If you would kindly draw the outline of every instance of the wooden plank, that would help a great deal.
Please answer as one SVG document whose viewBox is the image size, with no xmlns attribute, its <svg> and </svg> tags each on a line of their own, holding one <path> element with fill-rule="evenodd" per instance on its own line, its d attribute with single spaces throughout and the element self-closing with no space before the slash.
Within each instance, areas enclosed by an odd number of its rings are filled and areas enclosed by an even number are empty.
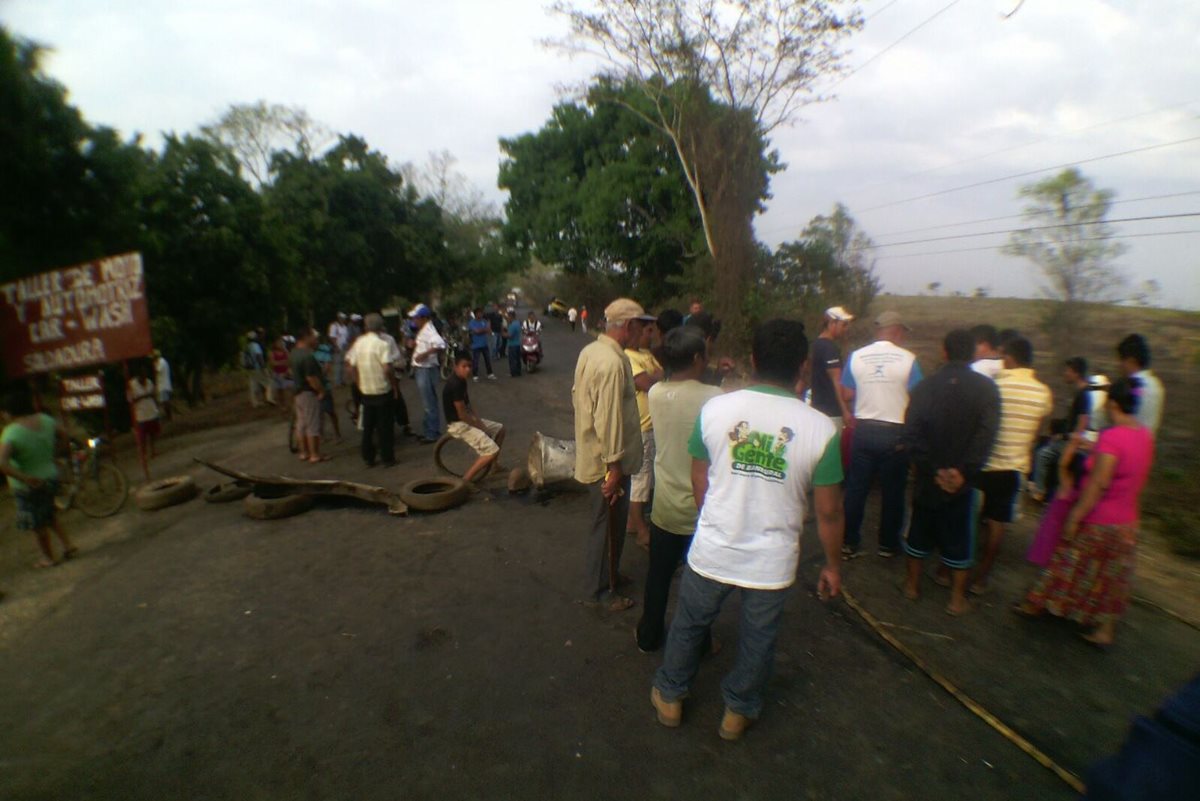
<svg viewBox="0 0 1200 801">
<path fill-rule="evenodd" d="M 298 479 L 286 476 L 259 476 L 246 473 L 200 459 L 194 457 L 194 461 L 214 471 L 243 482 L 259 485 L 293 488 L 301 494 L 351 497 L 371 503 L 385 505 L 391 515 L 407 515 L 408 507 L 397 494 L 380 487 L 342 480 L 328 479 Z"/>
</svg>

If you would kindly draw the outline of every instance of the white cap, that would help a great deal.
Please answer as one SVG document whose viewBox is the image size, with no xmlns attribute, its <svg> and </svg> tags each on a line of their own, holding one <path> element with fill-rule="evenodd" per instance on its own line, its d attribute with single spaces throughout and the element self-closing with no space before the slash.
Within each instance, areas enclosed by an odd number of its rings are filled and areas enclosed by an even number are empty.
<svg viewBox="0 0 1200 801">
<path fill-rule="evenodd" d="M 850 322 L 855 319 L 854 315 L 850 314 L 843 306 L 835 306 L 825 310 L 825 316 L 831 320 L 845 322 Z"/>
</svg>

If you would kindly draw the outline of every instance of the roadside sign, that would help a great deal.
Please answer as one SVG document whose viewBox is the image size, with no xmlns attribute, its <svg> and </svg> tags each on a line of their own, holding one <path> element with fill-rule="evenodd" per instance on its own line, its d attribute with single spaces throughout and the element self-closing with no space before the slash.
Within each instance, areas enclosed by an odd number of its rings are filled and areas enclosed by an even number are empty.
<svg viewBox="0 0 1200 801">
<path fill-rule="evenodd" d="M 104 392 L 103 375 L 98 373 L 93 375 L 86 375 L 64 378 L 61 385 L 61 407 L 63 412 L 73 412 L 106 409 L 106 401 Z"/>
<path fill-rule="evenodd" d="M 0 339 L 3 343 L 3 363 L 8 377 L 13 378 L 54 371 L 64 371 L 147 356 L 152 348 L 141 253 L 128 253 L 34 275 L 0 285 Z"/>
</svg>

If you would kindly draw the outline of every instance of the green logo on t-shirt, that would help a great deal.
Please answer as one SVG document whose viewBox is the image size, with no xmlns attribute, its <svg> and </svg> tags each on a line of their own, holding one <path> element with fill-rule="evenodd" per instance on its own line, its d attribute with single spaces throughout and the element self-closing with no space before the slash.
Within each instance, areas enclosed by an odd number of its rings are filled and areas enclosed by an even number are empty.
<svg viewBox="0 0 1200 801">
<path fill-rule="evenodd" d="M 728 434 L 731 444 L 732 468 L 734 472 L 775 481 L 783 481 L 786 477 L 788 464 L 784 456 L 787 446 L 795 436 L 791 428 L 784 427 L 775 435 L 751 430 L 748 421 L 740 421 Z"/>
</svg>

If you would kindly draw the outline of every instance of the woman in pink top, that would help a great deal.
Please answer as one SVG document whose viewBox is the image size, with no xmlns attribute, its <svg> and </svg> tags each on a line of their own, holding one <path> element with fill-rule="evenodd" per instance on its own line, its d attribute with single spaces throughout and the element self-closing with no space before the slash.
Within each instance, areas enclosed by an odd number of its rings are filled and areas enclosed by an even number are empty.
<svg viewBox="0 0 1200 801">
<path fill-rule="evenodd" d="M 1107 410 L 1112 426 L 1102 431 L 1087 464 L 1087 477 L 1067 517 L 1062 537 L 1049 563 L 1015 611 L 1028 616 L 1037 616 L 1047 612 L 1055 616 L 1070 619 L 1093 629 L 1082 637 L 1096 646 L 1106 647 L 1114 643 L 1116 623 L 1128 605 L 1135 558 L 1140 496 L 1152 465 L 1154 444 L 1153 435 L 1133 416 L 1137 406 L 1136 379 L 1121 379 L 1113 384 L 1108 394 Z"/>
</svg>

